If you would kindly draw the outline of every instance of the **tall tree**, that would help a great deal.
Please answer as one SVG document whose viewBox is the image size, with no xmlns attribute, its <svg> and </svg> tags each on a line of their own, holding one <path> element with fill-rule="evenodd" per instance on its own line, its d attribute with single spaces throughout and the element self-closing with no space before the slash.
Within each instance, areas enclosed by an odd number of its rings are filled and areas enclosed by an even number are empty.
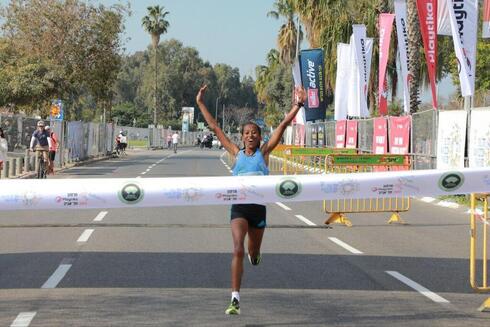
<svg viewBox="0 0 490 327">
<path fill-rule="evenodd" d="M 420 52 L 422 43 L 418 13 L 416 4 L 416 0 L 407 0 L 407 9 L 408 31 L 408 49 L 407 49 L 409 57 L 409 71 L 412 76 L 409 83 L 410 105 L 410 112 L 413 113 L 417 112 L 420 102 L 419 96 L 420 92 L 420 81 L 421 59 Z"/>
<path fill-rule="evenodd" d="M 147 32 L 151 35 L 152 42 L 152 46 L 154 50 L 155 79 L 155 94 L 154 113 L 153 122 L 156 126 L 157 123 L 158 93 L 157 79 L 158 77 L 158 65 L 157 63 L 158 45 L 160 41 L 160 36 L 165 33 L 166 33 L 169 27 L 169 22 L 164 18 L 170 13 L 167 11 L 165 11 L 164 7 L 159 5 L 151 7 L 151 6 L 147 8 L 148 12 L 147 16 L 143 17 L 142 21 L 142 25 Z"/>
<path fill-rule="evenodd" d="M 294 21 L 295 14 L 294 7 L 294 0 L 276 0 L 273 6 L 274 10 L 268 12 L 267 16 L 277 19 L 280 17 L 285 17 L 286 21 L 280 28 L 278 36 L 277 43 L 280 53 L 280 58 L 281 62 L 287 65 L 291 64 L 295 58 L 297 45 L 297 37 L 298 29 Z M 301 31 L 300 32 L 300 43 L 302 38 Z"/>
</svg>

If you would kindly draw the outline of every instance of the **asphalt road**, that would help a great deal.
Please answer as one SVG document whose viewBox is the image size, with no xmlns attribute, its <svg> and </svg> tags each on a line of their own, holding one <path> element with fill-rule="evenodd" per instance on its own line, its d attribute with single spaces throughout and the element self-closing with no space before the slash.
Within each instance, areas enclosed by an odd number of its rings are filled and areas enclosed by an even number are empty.
<svg viewBox="0 0 490 327">
<path fill-rule="evenodd" d="M 229 207 L 216 206 L 132 209 L 0 212 L 0 326 L 219 326 L 223 325 L 276 326 L 490 326 L 490 313 L 477 312 L 477 307 L 490 295 L 475 294 L 469 286 L 469 218 L 464 209 L 449 209 L 414 200 L 409 212 L 401 215 L 408 225 L 387 225 L 388 214 L 349 215 L 354 224 L 352 228 L 336 225 L 327 229 L 323 224 L 326 218 L 320 202 L 268 204 L 268 225 L 262 246 L 263 262 L 255 268 L 246 263 L 241 298 L 241 316 L 226 316 L 224 312 L 230 297 L 230 265 L 232 246 L 229 224 Z M 166 150 L 130 152 L 127 157 L 96 162 L 60 172 L 52 178 L 65 179 L 82 178 L 210 176 L 231 175 L 221 159 L 223 151 L 186 148 L 174 154 Z"/>
</svg>

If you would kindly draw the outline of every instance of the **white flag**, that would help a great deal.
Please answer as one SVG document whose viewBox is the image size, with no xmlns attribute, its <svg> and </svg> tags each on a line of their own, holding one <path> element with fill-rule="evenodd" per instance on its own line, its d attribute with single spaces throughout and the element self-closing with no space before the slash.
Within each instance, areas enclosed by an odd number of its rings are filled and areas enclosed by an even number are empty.
<svg viewBox="0 0 490 327">
<path fill-rule="evenodd" d="M 347 100 L 348 104 L 347 111 L 347 115 L 351 117 L 360 117 L 361 113 L 360 109 L 360 105 L 359 82 L 359 77 L 357 64 L 356 55 L 354 44 L 354 37 L 355 36 L 351 35 L 350 40 L 350 47 L 349 45 L 350 53 L 348 57 L 349 63 L 347 70 L 348 72 L 348 98 Z"/>
<path fill-rule="evenodd" d="M 335 120 L 341 120 L 346 119 L 347 115 L 348 101 L 349 93 L 348 91 L 351 86 L 349 85 L 350 77 L 350 66 L 351 49 L 349 44 L 339 43 L 337 45 L 337 70 L 336 74 L 335 95 Z"/>
<path fill-rule="evenodd" d="M 453 2 L 453 0 L 447 0 L 449 14 L 453 39 L 458 65 L 461 88 L 461 92 L 463 96 L 472 96 L 474 93 L 475 79 L 476 57 L 477 26 L 478 16 L 478 0 L 460 0 Z"/>
<path fill-rule="evenodd" d="M 452 36 L 450 21 L 449 16 L 448 4 L 446 0 L 438 0 L 437 15 L 437 34 L 440 35 Z"/>
<path fill-rule="evenodd" d="M 397 35 L 398 41 L 399 57 L 401 65 L 402 80 L 404 95 L 404 112 L 409 114 L 410 110 L 410 104 L 409 83 L 413 75 L 409 72 L 408 67 L 409 58 L 407 50 L 408 46 L 408 34 L 407 17 L 406 0 L 395 0 L 395 8 Z"/>
<path fill-rule="evenodd" d="M 300 67 L 298 58 L 297 56 L 292 67 L 292 71 L 295 88 L 297 86 L 302 86 Z M 304 125 L 306 120 L 304 107 L 301 107 L 293 120 L 293 123 L 301 125 Z"/>
<path fill-rule="evenodd" d="M 359 24 L 353 24 L 353 36 L 355 56 L 358 72 L 358 86 L 360 109 L 360 113 L 359 117 L 369 117 L 369 112 L 367 104 L 367 98 L 370 75 L 371 55 L 372 45 L 369 49 L 368 45 L 368 41 L 366 37 L 366 26 Z"/>
</svg>

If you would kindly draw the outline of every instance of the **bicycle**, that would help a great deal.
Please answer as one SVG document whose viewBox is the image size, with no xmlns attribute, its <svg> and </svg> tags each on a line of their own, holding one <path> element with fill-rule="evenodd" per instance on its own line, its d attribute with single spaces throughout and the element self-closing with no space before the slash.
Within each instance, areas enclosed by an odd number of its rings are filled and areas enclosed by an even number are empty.
<svg viewBox="0 0 490 327">
<path fill-rule="evenodd" d="M 44 154 L 45 150 L 35 150 L 37 163 L 37 168 L 36 175 L 37 179 L 46 179 L 49 171 L 49 163 L 45 161 Z"/>
</svg>

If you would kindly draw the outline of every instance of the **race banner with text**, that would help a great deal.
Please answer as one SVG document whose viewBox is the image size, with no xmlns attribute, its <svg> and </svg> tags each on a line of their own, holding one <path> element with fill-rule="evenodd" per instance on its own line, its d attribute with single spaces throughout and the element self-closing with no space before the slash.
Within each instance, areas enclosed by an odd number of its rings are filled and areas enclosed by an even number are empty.
<svg viewBox="0 0 490 327">
<path fill-rule="evenodd" d="M 356 120 L 347 120 L 346 127 L 346 143 L 345 147 L 350 149 L 354 149 L 357 148 L 358 127 L 358 121 Z"/>
<path fill-rule="evenodd" d="M 409 56 L 407 51 L 408 47 L 408 35 L 407 12 L 406 0 L 395 0 L 394 4 L 398 43 L 399 55 L 400 62 L 401 64 L 402 82 L 404 97 L 404 112 L 408 114 L 410 111 L 410 96 L 409 92 L 410 88 L 409 81 L 413 78 L 408 68 Z"/>
<path fill-rule="evenodd" d="M 302 86 L 301 77 L 301 71 L 299 62 L 299 58 L 298 60 L 297 56 L 292 67 L 292 74 L 295 88 L 297 86 Z M 305 111 L 304 107 L 301 107 L 294 118 L 292 122 L 294 124 L 300 125 L 304 125 L 306 120 L 305 115 Z M 291 100 L 295 102 L 295 99 Z M 294 93 L 293 96 L 294 98 Z"/>
<path fill-rule="evenodd" d="M 455 1 L 451 0 L 447 0 L 449 15 L 450 20 L 454 46 L 458 63 L 459 75 L 461 87 L 461 92 L 462 96 L 470 96 L 474 95 L 475 80 L 476 60 L 477 23 L 478 17 L 478 0 L 461 0 Z"/>
<path fill-rule="evenodd" d="M 307 100 L 305 104 L 305 113 L 306 121 L 324 120 L 326 115 L 326 102 L 324 84 L 325 86 L 324 73 L 323 49 L 310 49 L 306 50 L 301 50 L 300 60 L 301 64 L 301 74 L 303 86 L 307 93 Z"/>
<path fill-rule="evenodd" d="M 349 82 L 351 51 L 351 45 L 342 43 L 337 43 L 337 65 L 336 74 L 335 95 L 334 100 L 335 98 L 335 120 L 339 120 L 346 119 L 347 117 L 348 98 Z"/>
<path fill-rule="evenodd" d="M 372 55 L 372 39 L 368 39 L 366 36 L 366 26 L 361 24 L 353 24 L 353 40 L 355 55 L 358 71 L 358 86 L 360 110 L 360 115 L 357 117 L 368 117 L 370 116 L 367 103 L 367 98 L 370 74 L 370 70 Z"/>
<path fill-rule="evenodd" d="M 391 38 L 391 34 L 395 15 L 393 14 L 382 13 L 379 17 L 379 70 L 378 83 L 379 105 L 379 113 L 384 116 L 388 114 L 387 101 L 388 89 L 387 91 L 386 72 L 389 54 L 389 50 Z"/>
<path fill-rule="evenodd" d="M 389 148 L 391 154 L 405 154 L 409 153 L 410 130 L 411 124 L 411 116 L 403 116 L 399 117 L 389 117 Z"/>
<path fill-rule="evenodd" d="M 432 94 L 432 104 L 434 109 L 437 109 L 436 77 L 437 57 L 437 0 L 417 0 L 417 5 L 420 24 L 420 28 L 424 45 L 425 55 Z"/>
<path fill-rule="evenodd" d="M 338 120 L 340 121 L 336 121 L 335 138 L 335 147 L 338 148 L 345 148 L 346 127 L 346 120 Z"/>
<path fill-rule="evenodd" d="M 373 145 L 372 152 L 375 154 L 385 154 L 388 152 L 387 135 L 388 135 L 387 122 L 386 118 L 382 117 L 374 118 L 373 125 Z"/>
<path fill-rule="evenodd" d="M 433 170 L 373 172 L 348 174 L 285 175 L 257 176 L 197 177 L 163 178 L 144 178 L 138 179 L 124 178 L 94 179 L 0 180 L 0 211 L 11 210 L 33 210 L 39 214 L 38 210 L 68 210 L 120 208 L 131 209 L 150 207 L 224 205 L 243 203 L 263 203 L 310 201 L 325 200 L 385 198 L 413 196 L 417 197 L 488 192 L 490 184 L 490 168 L 467 168 L 458 170 Z M 347 195 L 341 185 L 347 181 L 353 186 Z M 35 218 L 41 223 L 50 215 L 37 214 Z"/>
<path fill-rule="evenodd" d="M 490 110 L 477 110 L 473 109 L 471 112 L 471 117 L 469 138 L 469 149 L 468 153 L 469 161 L 469 167 L 473 168 L 480 167 L 490 167 Z"/>
<path fill-rule="evenodd" d="M 490 0 L 485 0 L 484 3 L 483 16 L 483 20 L 482 37 L 485 38 L 490 38 Z"/>
<path fill-rule="evenodd" d="M 465 143 L 466 139 L 467 115 L 467 112 L 464 110 L 452 110 L 439 113 L 437 144 L 437 169 L 449 169 L 464 168 Z"/>
</svg>

